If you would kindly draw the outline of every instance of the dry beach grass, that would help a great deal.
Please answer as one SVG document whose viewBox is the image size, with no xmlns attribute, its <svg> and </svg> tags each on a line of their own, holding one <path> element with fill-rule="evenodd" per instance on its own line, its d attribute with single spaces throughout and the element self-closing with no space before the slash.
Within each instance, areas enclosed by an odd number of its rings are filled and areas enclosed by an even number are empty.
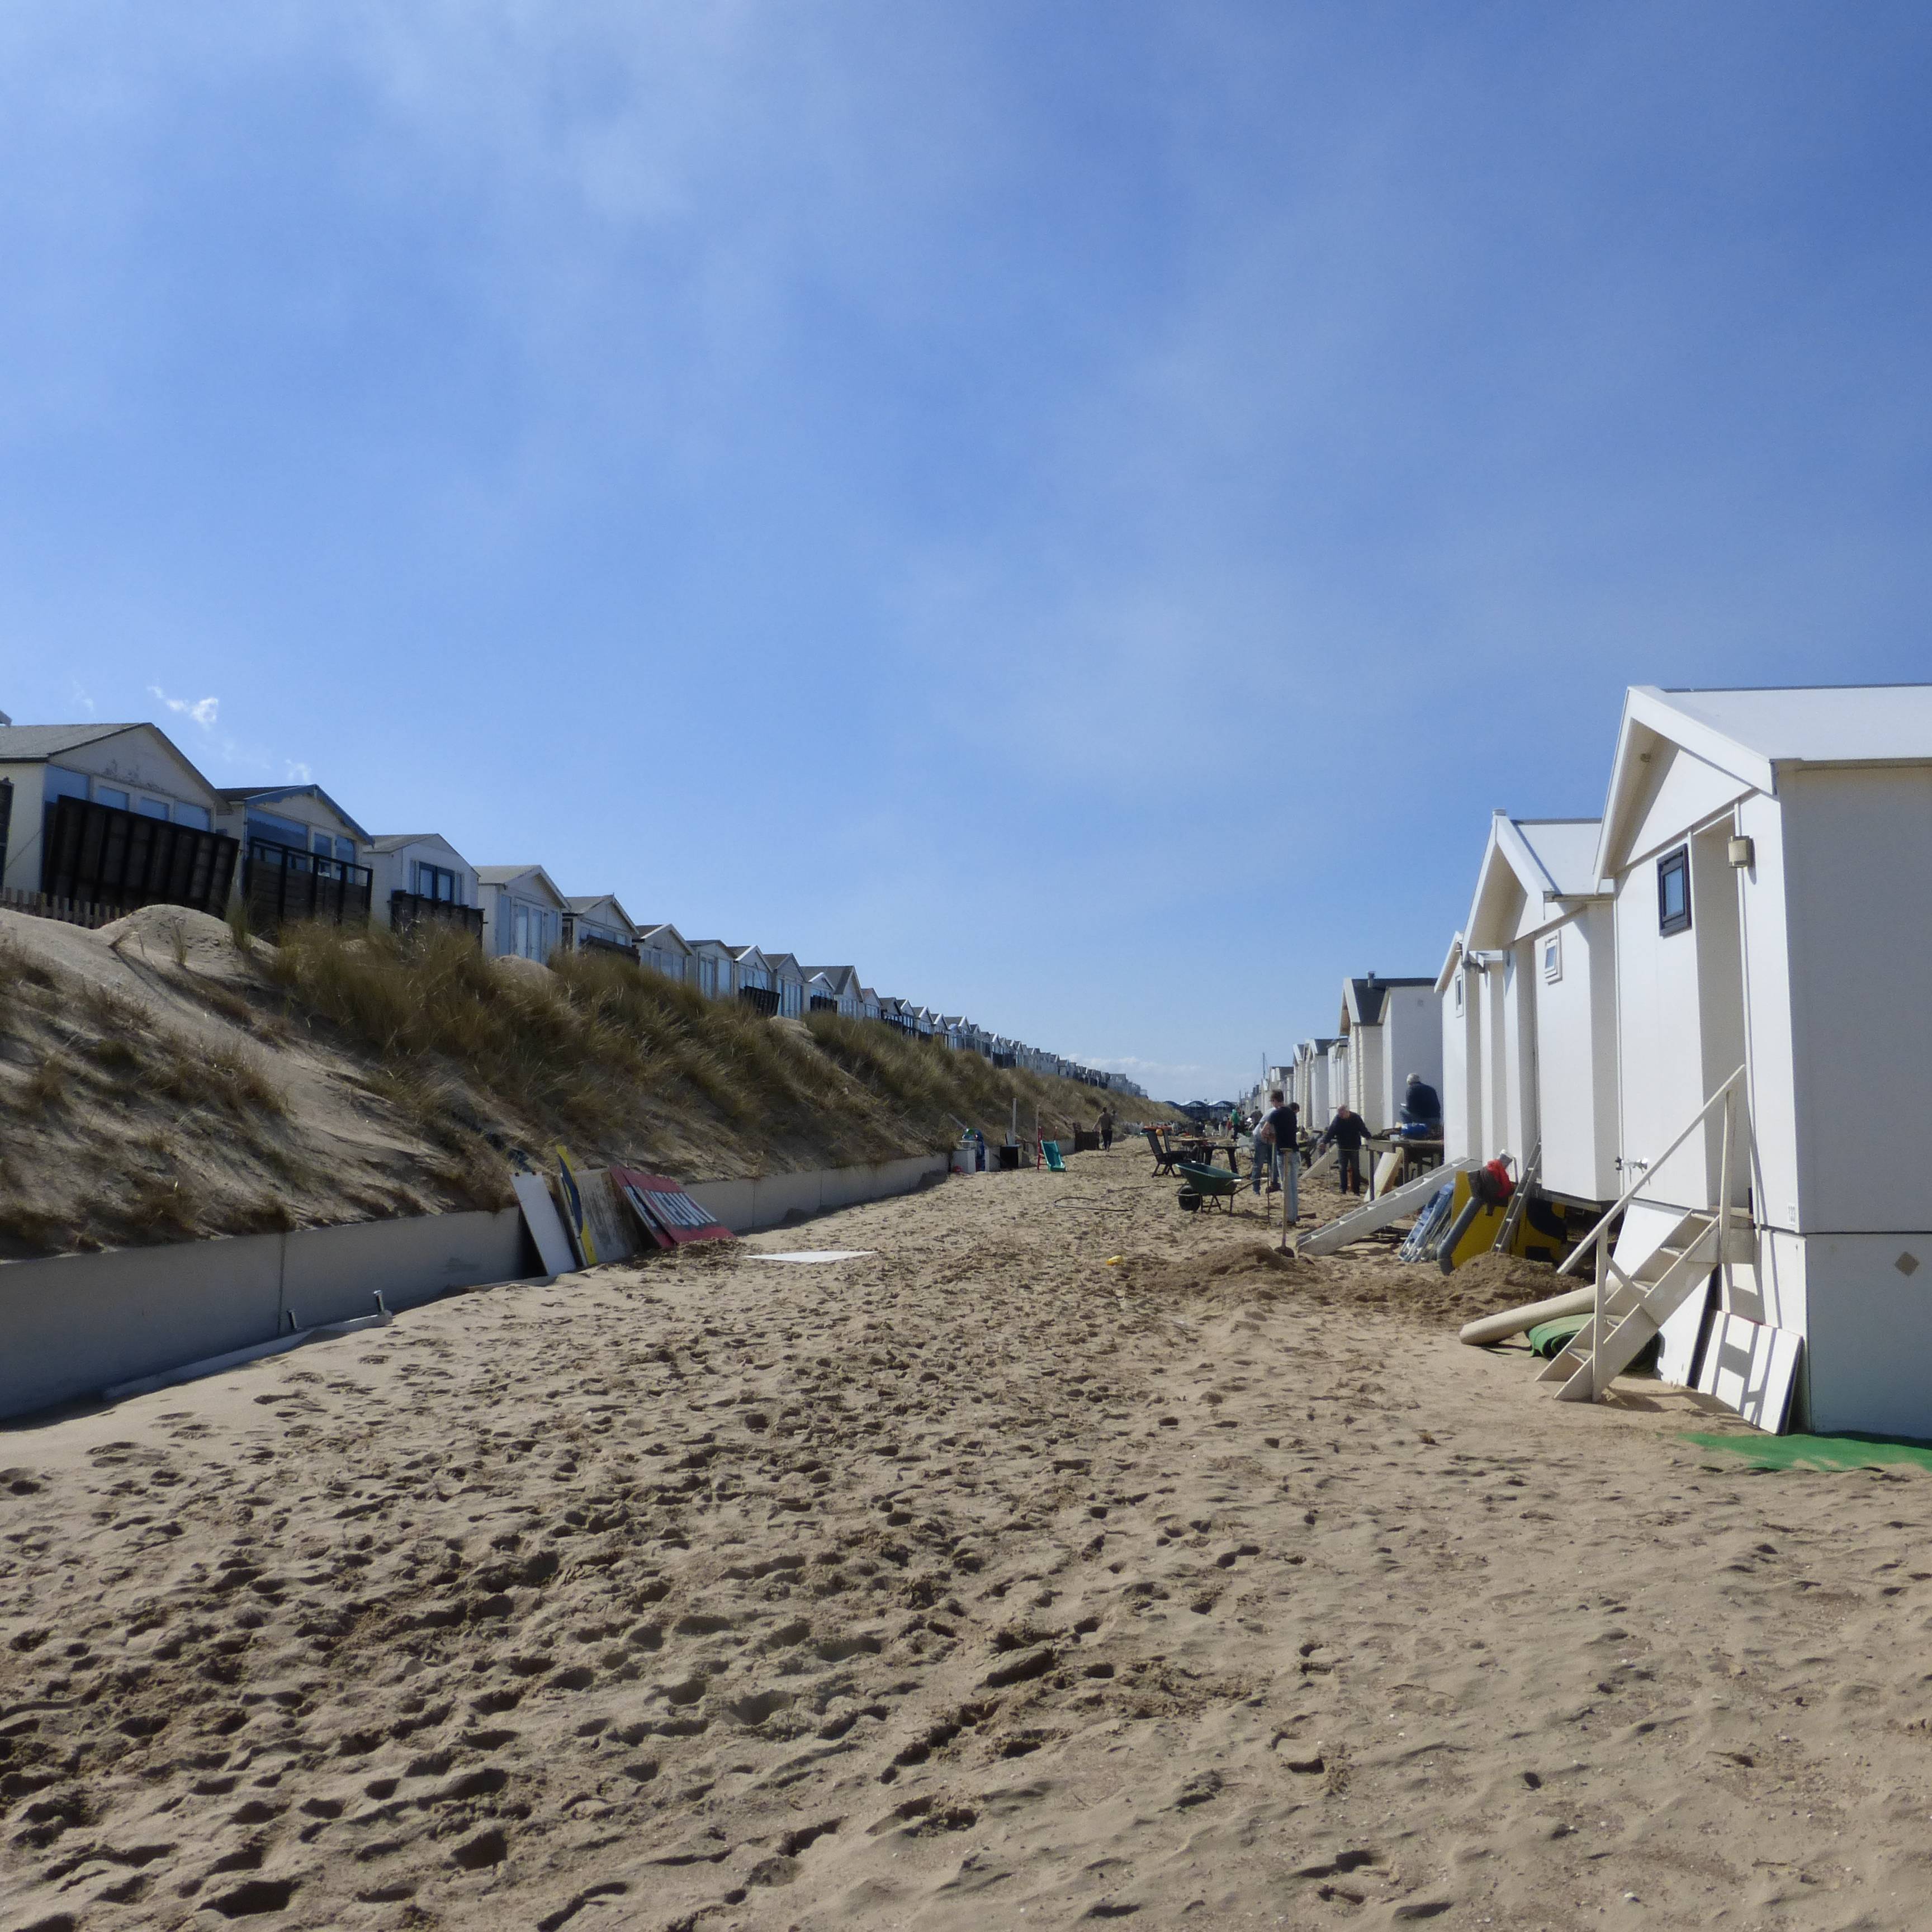
<svg viewBox="0 0 1932 1932">
<path fill-rule="evenodd" d="M 1462 1349 L 1428 1273 L 1354 1250 L 1306 1270 L 1266 1259 L 1261 1220 L 1187 1218 L 1124 1148 L 1047 1174 L 978 1177 L 745 1244 L 460 1298 L 212 1382 L 11 1433 L 0 1455 L 0 1925 L 103 1931 L 122 1926 L 832 1928 L 1027 1927 L 1124 1917 L 1142 1924 L 1901 1927 L 1922 1924 L 1928 1722 L 1916 1639 L 1932 1602 L 1922 1472 L 1755 1475 L 1680 1438 L 1708 1420 L 1656 1384 L 1624 1383 L 1614 1407 L 1556 1405 L 1521 1354 Z M 807 1245 L 874 1250 L 826 1267 L 760 1262 L 756 1252 Z"/>
<path fill-rule="evenodd" d="M 154 907 L 94 932 L 0 910 L 0 1256 L 508 1204 L 512 1159 L 548 1160 L 560 1136 L 588 1164 L 622 1157 L 690 1180 L 889 1160 L 951 1144 L 960 1118 L 998 1134 L 1016 1097 L 1029 1123 L 1036 1106 L 1048 1129 L 1094 1118 L 1100 1096 L 1076 1083 L 1004 1070 L 870 1024 L 765 1020 L 604 955 L 560 958 L 554 971 L 521 961 L 488 962 L 466 937 L 437 929 L 404 947 L 386 933 L 298 929 L 270 947 L 202 914 Z"/>
</svg>

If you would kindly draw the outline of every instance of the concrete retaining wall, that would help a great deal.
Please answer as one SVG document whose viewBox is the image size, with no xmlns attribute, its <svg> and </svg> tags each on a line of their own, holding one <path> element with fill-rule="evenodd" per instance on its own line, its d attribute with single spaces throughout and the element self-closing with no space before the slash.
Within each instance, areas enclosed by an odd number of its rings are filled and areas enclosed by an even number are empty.
<svg viewBox="0 0 1932 1932">
<path fill-rule="evenodd" d="M 790 1217 L 805 1218 L 841 1208 L 914 1192 L 928 1177 L 941 1178 L 948 1166 L 944 1155 L 926 1155 L 877 1164 L 736 1180 L 690 1184 L 686 1192 L 734 1233 L 743 1234 L 782 1226 Z"/>
<path fill-rule="evenodd" d="M 98 1393 L 103 1388 L 272 1340 L 293 1326 L 306 1328 L 370 1313 L 379 1289 L 393 1311 L 420 1306 L 449 1290 L 532 1278 L 540 1267 L 518 1209 L 415 1217 L 0 1264 L 0 1418 L 22 1415 Z M 836 1208 L 912 1192 L 946 1170 L 944 1156 L 923 1156 L 873 1166 L 691 1185 L 688 1192 L 735 1233 L 750 1232 Z"/>
<path fill-rule="evenodd" d="M 519 1210 L 446 1214 L 8 1264 L 0 1267 L 0 1418 L 20 1415 L 96 1393 L 104 1388 L 273 1339 L 293 1324 L 302 1327 L 371 1313 L 378 1289 L 393 1310 L 422 1305 L 449 1289 L 527 1277 L 537 1267 Z"/>
</svg>

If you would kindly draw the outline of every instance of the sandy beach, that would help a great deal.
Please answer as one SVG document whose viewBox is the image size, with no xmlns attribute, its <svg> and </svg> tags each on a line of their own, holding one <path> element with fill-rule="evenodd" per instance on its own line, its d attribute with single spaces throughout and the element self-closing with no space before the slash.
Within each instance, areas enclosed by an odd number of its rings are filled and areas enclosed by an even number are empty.
<svg viewBox="0 0 1932 1932">
<path fill-rule="evenodd" d="M 1196 1924 L 1904 1928 L 1926 1923 L 1932 1718 L 1917 1642 L 1932 1605 L 1922 1472 L 1762 1474 L 1683 1436 L 1714 1424 L 1682 1394 L 1632 1381 L 1604 1407 L 1558 1405 L 1520 1350 L 1478 1354 L 1454 1340 L 1466 1306 L 1378 1246 L 1298 1267 L 1270 1261 L 1261 1218 L 1183 1217 L 1142 1150 L 1124 1146 L 1051 1174 L 981 1176 L 735 1245 L 520 1288 L 479 1292 L 206 1382 L 8 1433 L 0 1448 L 0 1925 L 10 1932 L 154 1926 L 865 1928 Z M 760 1261 L 761 1251 L 872 1250 L 818 1266 Z"/>
</svg>

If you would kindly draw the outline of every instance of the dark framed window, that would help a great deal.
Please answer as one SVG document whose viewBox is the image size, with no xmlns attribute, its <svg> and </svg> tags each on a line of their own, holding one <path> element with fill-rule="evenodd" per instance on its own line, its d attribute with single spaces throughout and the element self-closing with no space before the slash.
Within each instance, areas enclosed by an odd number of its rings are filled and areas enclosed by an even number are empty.
<svg viewBox="0 0 1932 1932">
<path fill-rule="evenodd" d="M 1666 936 L 1688 930 L 1692 925 L 1688 846 L 1681 846 L 1660 858 L 1657 865 L 1660 932 Z"/>
</svg>

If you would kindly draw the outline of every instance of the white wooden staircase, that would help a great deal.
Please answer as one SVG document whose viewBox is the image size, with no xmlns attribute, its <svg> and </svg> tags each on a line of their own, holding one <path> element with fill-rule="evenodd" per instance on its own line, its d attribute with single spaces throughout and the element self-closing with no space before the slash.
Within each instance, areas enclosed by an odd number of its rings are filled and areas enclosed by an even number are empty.
<svg viewBox="0 0 1932 1932">
<path fill-rule="evenodd" d="M 1585 1326 L 1538 1376 L 1539 1382 L 1560 1383 L 1559 1400 L 1598 1400 L 1689 1298 L 1702 1289 L 1715 1268 L 1756 1260 L 1756 1232 L 1748 1214 L 1732 1206 L 1734 1164 L 1745 1156 L 1745 1131 L 1738 1118 L 1745 1070 L 1741 1067 L 1714 1093 L 1688 1126 L 1601 1219 L 1558 1272 L 1570 1275 L 1587 1252 L 1595 1255 L 1595 1308 Z M 1610 1228 L 1664 1163 L 1720 1105 L 1724 1111 L 1717 1207 L 1684 1212 L 1662 1244 L 1630 1274 L 1616 1264 L 1610 1252 Z"/>
<path fill-rule="evenodd" d="M 1597 1310 L 1564 1349 L 1546 1365 L 1538 1380 L 1562 1382 L 1559 1400 L 1595 1401 L 1660 1332 L 1664 1323 L 1693 1294 L 1702 1289 L 1714 1268 L 1722 1261 L 1749 1262 L 1755 1258 L 1754 1240 L 1748 1228 L 1720 1231 L 1718 1213 L 1712 1210 L 1686 1214 L 1662 1244 L 1629 1276 L 1610 1264 L 1610 1278 L 1598 1295 Z"/>
</svg>

